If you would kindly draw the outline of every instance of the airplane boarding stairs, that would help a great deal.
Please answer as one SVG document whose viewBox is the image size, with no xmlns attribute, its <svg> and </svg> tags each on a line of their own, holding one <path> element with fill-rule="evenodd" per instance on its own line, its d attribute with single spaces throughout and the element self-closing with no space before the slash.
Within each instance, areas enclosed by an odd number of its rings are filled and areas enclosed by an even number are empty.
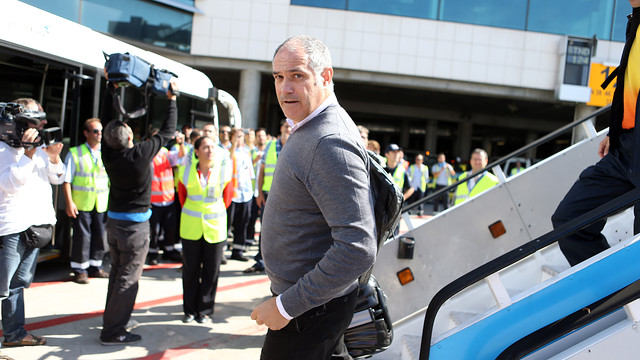
<svg viewBox="0 0 640 360">
<path fill-rule="evenodd" d="M 507 179 L 498 165 L 489 165 L 500 180 L 499 185 L 460 205 L 451 208 L 437 215 L 419 227 L 415 228 L 395 239 L 389 240 L 381 250 L 373 272 L 387 296 L 387 306 L 394 325 L 394 343 L 384 352 L 374 355 L 373 359 L 418 359 L 426 308 L 437 293 L 448 284 L 475 269 L 538 238 L 552 230 L 550 219 L 552 213 L 582 170 L 598 160 L 597 148 L 606 131 L 597 133 L 591 124 L 582 119 L 571 126 L 584 126 L 589 137 Z M 555 244 L 540 249 L 520 261 L 482 279 L 465 290 L 443 303 L 433 324 L 433 334 L 428 341 L 441 351 L 432 353 L 432 358 L 449 359 L 496 358 L 482 353 L 448 353 L 452 349 L 464 350 L 475 348 L 459 340 L 461 336 L 482 327 L 474 324 L 491 323 L 486 319 L 498 317 L 513 310 L 512 305 L 527 303 L 533 294 L 553 284 L 574 281 L 576 268 L 571 269 Z M 634 248 L 632 210 L 610 216 L 604 231 L 611 245 Z M 468 340 L 472 343 L 485 343 L 491 338 L 506 338 L 502 331 L 490 328 L 481 331 L 482 336 L 472 335 Z M 412 259 L 398 258 L 402 238 L 413 238 Z M 415 279 L 404 286 L 399 283 L 398 272 L 408 268 Z M 488 227 L 500 221 L 507 232 L 494 238 Z M 515 325 L 507 328 L 510 335 L 522 325 L 515 320 Z M 624 312 L 619 311 L 605 318 L 610 322 Z M 600 285 L 600 276 L 588 280 Z M 533 317 L 545 321 L 540 313 Z M 537 308 L 544 309 L 547 305 L 536 304 Z M 632 314 L 638 314 L 638 310 L 628 310 Z M 637 319 L 639 314 L 630 318 Z M 589 332 L 581 329 L 582 334 Z"/>
</svg>

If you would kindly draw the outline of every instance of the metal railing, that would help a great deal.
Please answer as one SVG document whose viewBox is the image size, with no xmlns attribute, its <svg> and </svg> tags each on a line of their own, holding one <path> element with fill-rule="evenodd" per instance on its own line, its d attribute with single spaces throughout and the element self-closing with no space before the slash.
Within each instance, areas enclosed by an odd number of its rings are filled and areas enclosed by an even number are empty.
<svg viewBox="0 0 640 360">
<path fill-rule="evenodd" d="M 586 121 L 597 117 L 604 114 L 610 110 L 610 106 L 602 108 L 587 116 L 581 119 L 571 122 L 523 147 L 490 163 L 481 171 L 475 174 L 471 175 L 448 186 L 432 193 L 413 203 L 405 205 L 402 211 L 403 215 L 416 208 L 454 189 L 459 185 L 468 181 L 473 178 L 482 174 L 485 170 L 497 168 L 501 165 L 509 160 L 537 147 L 549 141 L 582 124 Z M 590 132 L 590 135 L 595 135 L 594 133 Z M 406 222 L 406 216 L 403 217 Z M 410 230 L 412 227 L 410 224 L 409 226 Z"/>
<path fill-rule="evenodd" d="M 640 202 L 640 188 L 636 188 L 579 217 L 570 221 L 554 230 L 515 249 L 483 265 L 452 282 L 439 291 L 433 298 L 427 308 L 422 335 L 419 360 L 428 360 L 434 323 L 438 312 L 443 304 L 449 299 L 468 287 L 527 257 L 569 235 L 595 222 L 615 214 Z"/>
</svg>

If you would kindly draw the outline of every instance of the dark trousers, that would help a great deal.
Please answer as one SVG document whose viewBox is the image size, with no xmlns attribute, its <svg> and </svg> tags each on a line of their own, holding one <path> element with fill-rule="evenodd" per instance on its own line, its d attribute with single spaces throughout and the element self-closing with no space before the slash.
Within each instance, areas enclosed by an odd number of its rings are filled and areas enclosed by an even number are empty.
<svg viewBox="0 0 640 360">
<path fill-rule="evenodd" d="M 103 329 L 101 335 L 101 339 L 108 339 L 126 333 L 125 327 L 131 316 L 138 290 L 138 281 L 142 273 L 144 261 L 148 252 L 149 240 L 149 221 L 137 222 L 107 218 L 107 236 L 110 249 L 112 266 L 110 273 L 106 304 L 103 319 Z"/>
<path fill-rule="evenodd" d="M 79 211 L 76 218 L 73 221 L 73 233 L 71 249 L 71 268 L 77 273 L 86 273 L 89 268 L 97 270 L 101 268 L 105 252 L 107 248 L 106 241 L 106 231 L 105 227 L 106 221 L 106 212 L 98 213 L 95 209 L 89 212 Z"/>
<path fill-rule="evenodd" d="M 182 273 L 183 289 L 183 309 L 185 314 L 198 315 L 209 315 L 213 314 L 220 266 L 225 245 L 225 242 L 213 243 L 209 243 L 202 239 L 195 241 L 194 240 L 182 239 L 184 264 Z"/>
<path fill-rule="evenodd" d="M 166 206 L 161 206 L 151 205 L 152 213 L 151 217 L 149 221 L 150 225 L 150 240 L 149 253 L 158 253 L 160 246 L 160 236 L 162 233 L 163 241 L 163 246 L 165 249 L 172 250 L 176 242 L 177 226 L 177 218 L 178 218 L 175 205 L 173 203 Z"/>
<path fill-rule="evenodd" d="M 347 295 L 334 299 L 322 306 L 313 309 L 291 320 L 283 329 L 275 331 L 268 330 L 261 354 L 261 360 L 325 360 L 352 359 L 344 343 L 344 333 L 352 320 L 357 298 L 358 288 Z"/>
<path fill-rule="evenodd" d="M 251 206 L 249 222 L 247 228 L 247 239 L 250 239 L 255 240 L 255 227 L 258 217 L 261 216 L 261 209 L 258 207 L 255 196 L 251 202 Z"/>
<path fill-rule="evenodd" d="M 233 228 L 233 252 L 242 255 L 245 247 L 245 242 L 247 238 L 247 227 L 249 222 L 251 205 L 252 201 L 251 200 L 243 203 L 232 202 L 229 207 L 228 212 L 230 216 L 230 223 Z"/>
<path fill-rule="evenodd" d="M 411 204 L 420 200 L 421 200 L 424 194 L 422 190 L 419 187 L 418 189 L 414 189 L 414 191 L 412 195 L 407 199 L 407 204 Z M 416 210 L 422 213 L 423 209 L 423 205 L 420 205 Z"/>
<path fill-rule="evenodd" d="M 635 187 L 629 179 L 630 164 L 633 145 L 633 132 L 625 132 L 620 137 L 620 147 L 613 150 L 598 162 L 584 170 L 559 205 L 551 219 L 554 229 L 575 218 L 631 190 Z M 575 265 L 607 249 L 609 245 L 605 237 L 601 232 L 607 220 L 601 220 L 565 238 L 558 241 L 561 250 L 571 265 Z M 637 205 L 634 209 L 635 214 L 634 229 L 636 234 L 640 228 L 638 222 L 640 218 Z"/>
<path fill-rule="evenodd" d="M 264 269 L 265 267 L 264 261 L 261 252 L 262 232 L 261 232 L 259 237 L 258 248 L 258 252 L 254 257 L 254 261 L 255 259 L 256 263 L 253 267 Z M 268 195 L 267 191 L 263 193 L 264 197 L 264 202 L 263 206 L 260 210 L 260 220 L 262 224 L 262 219 L 264 210 L 268 196 Z"/>
<path fill-rule="evenodd" d="M 449 205 L 449 194 L 450 193 L 446 192 L 441 195 L 435 198 L 433 207 L 434 211 L 439 211 L 439 205 L 442 204 L 443 210 L 444 210 L 448 209 Z M 436 185 L 434 193 L 435 192 L 436 192 L 447 187 L 448 186 L 442 185 Z"/>
</svg>

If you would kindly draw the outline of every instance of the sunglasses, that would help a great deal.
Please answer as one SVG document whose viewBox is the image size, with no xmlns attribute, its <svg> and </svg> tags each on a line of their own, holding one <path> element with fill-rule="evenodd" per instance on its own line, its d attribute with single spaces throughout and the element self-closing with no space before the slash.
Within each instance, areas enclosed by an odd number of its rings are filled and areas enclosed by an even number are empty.
<svg viewBox="0 0 640 360">
<path fill-rule="evenodd" d="M 98 129 L 92 129 L 91 132 L 95 134 L 98 134 L 102 132 L 102 130 Z"/>
</svg>

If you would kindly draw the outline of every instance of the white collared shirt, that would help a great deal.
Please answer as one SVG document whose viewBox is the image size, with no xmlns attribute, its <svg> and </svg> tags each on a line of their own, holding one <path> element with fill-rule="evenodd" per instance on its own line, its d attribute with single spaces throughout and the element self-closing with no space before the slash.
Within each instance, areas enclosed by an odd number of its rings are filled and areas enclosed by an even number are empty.
<svg viewBox="0 0 640 360">
<path fill-rule="evenodd" d="M 294 121 L 288 118 L 286 119 L 287 123 L 291 126 L 291 134 L 300 127 L 315 117 L 321 112 L 325 110 L 328 107 L 332 105 L 338 105 L 337 99 L 334 93 L 331 93 L 329 97 L 317 108 L 309 115 L 304 119 L 296 124 Z"/>
</svg>

